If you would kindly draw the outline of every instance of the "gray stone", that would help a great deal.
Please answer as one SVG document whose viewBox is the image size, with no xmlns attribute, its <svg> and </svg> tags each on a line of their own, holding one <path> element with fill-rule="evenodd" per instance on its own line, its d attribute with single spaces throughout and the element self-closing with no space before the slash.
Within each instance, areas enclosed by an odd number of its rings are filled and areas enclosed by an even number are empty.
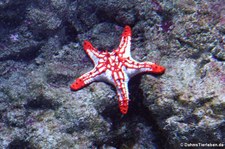
<svg viewBox="0 0 225 149">
<path fill-rule="evenodd" d="M 0 25 L 0 132 L 0 148 L 104 148 L 108 149 L 117 148 L 182 148 L 181 143 L 224 143 L 225 96 L 224 33 L 224 0 L 215 1 L 205 0 L 186 1 L 182 0 L 174 1 L 141 0 L 133 1 L 124 0 L 119 2 L 114 0 L 106 1 L 102 0 L 94 1 L 87 0 L 77 1 L 58 0 L 44 1 L 46 0 L 15 2 L 10 0 L 0 2 L 0 17 L 2 21 Z M 122 115 L 119 111 L 116 93 L 114 87 L 103 82 L 96 82 L 76 92 L 72 92 L 69 86 L 75 79 L 93 68 L 91 60 L 86 54 L 82 46 L 84 40 L 88 40 L 99 50 L 112 50 L 118 46 L 124 25 L 130 25 L 133 31 L 131 53 L 133 58 L 139 61 L 151 61 L 166 67 L 166 72 L 161 76 L 146 75 L 134 77 L 129 84 L 130 98 L 128 115 Z"/>
</svg>

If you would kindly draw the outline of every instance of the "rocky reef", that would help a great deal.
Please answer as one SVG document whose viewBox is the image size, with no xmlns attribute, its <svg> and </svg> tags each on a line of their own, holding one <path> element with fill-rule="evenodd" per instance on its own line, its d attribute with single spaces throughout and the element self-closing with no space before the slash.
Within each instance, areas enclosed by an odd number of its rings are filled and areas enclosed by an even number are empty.
<svg viewBox="0 0 225 149">
<path fill-rule="evenodd" d="M 95 0 L 49 0 L 25 1 L 2 0 L 0 4 L 0 133 L 0 148 L 27 148 L 31 149 L 74 148 L 126 149 L 131 148 L 161 148 L 170 149 L 188 147 L 225 147 L 225 6 L 223 0 L 170 0 L 166 1 L 160 0 Z M 81 90 L 72 93 L 69 87 L 75 78 L 92 69 L 93 65 L 91 61 L 84 51 L 82 45 L 84 40 L 90 40 L 98 50 L 112 50 L 118 46 L 122 30 L 125 25 L 131 26 L 133 31 L 131 52 L 133 58 L 139 61 L 152 61 L 166 67 L 166 73 L 160 76 L 154 76 L 147 74 L 134 77 L 129 83 L 130 101 L 128 114 L 123 115 L 119 112 L 116 93 L 114 87 L 102 82 L 93 83 Z"/>
</svg>

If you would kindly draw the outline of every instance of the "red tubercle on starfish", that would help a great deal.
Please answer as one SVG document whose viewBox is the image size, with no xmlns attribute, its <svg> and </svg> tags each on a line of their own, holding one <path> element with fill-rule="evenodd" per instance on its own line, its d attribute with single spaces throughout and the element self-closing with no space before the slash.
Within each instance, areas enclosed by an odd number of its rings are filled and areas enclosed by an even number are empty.
<svg viewBox="0 0 225 149">
<path fill-rule="evenodd" d="M 119 47 L 111 52 L 101 52 L 94 48 L 89 41 L 84 41 L 83 47 L 85 51 L 94 63 L 95 67 L 91 71 L 84 74 L 74 81 L 70 87 L 73 90 L 78 90 L 95 81 L 105 81 L 110 83 L 115 86 L 117 92 L 118 100 L 119 107 L 122 114 L 126 114 L 128 111 L 129 99 L 128 86 L 128 82 L 130 78 L 140 73 L 146 72 L 153 74 L 162 74 L 166 71 L 164 67 L 151 62 L 139 62 L 134 60 L 131 56 L 130 52 L 131 42 L 131 38 L 132 32 L 130 26 L 125 26 L 120 42 Z"/>
</svg>

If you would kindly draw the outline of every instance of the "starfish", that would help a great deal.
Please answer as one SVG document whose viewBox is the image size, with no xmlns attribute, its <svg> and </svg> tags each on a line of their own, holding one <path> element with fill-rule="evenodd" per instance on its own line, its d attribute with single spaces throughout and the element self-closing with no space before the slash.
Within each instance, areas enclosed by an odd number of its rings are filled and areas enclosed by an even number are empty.
<svg viewBox="0 0 225 149">
<path fill-rule="evenodd" d="M 75 80 L 70 86 L 71 90 L 78 90 L 86 86 L 95 81 L 104 81 L 109 83 L 115 86 L 117 92 L 119 107 L 122 114 L 126 114 L 128 110 L 129 97 L 128 86 L 128 82 L 130 78 L 140 73 L 144 73 L 145 72 L 153 74 L 162 74 L 166 71 L 164 67 L 151 62 L 139 62 L 133 59 L 130 52 L 131 46 L 131 34 L 132 34 L 130 26 L 125 26 L 120 42 L 119 47 L 111 52 L 105 51 L 101 52 L 94 48 L 90 42 L 85 40 L 83 46 L 85 51 L 92 60 L 95 66 L 92 70 L 84 74 Z"/>
</svg>

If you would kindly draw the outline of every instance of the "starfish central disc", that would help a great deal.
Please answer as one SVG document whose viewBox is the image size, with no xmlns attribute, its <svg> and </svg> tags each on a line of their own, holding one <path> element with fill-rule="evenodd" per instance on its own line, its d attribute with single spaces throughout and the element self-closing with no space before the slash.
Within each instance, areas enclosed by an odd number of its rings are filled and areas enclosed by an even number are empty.
<svg viewBox="0 0 225 149">
<path fill-rule="evenodd" d="M 126 114 L 128 111 L 129 97 L 128 86 L 128 82 L 130 78 L 140 73 L 144 72 L 154 74 L 162 74 L 166 71 L 164 67 L 151 62 L 139 62 L 135 60 L 131 57 L 130 51 L 131 45 L 131 36 L 132 34 L 130 26 L 125 26 L 120 42 L 119 47 L 111 52 L 101 52 L 96 49 L 92 45 L 89 41 L 84 41 L 83 47 L 85 51 L 92 60 L 95 66 L 92 70 L 84 74 L 78 78 L 71 84 L 70 88 L 76 91 L 95 81 L 106 81 L 110 83 L 115 86 L 117 92 L 119 107 L 122 114 Z"/>
</svg>

